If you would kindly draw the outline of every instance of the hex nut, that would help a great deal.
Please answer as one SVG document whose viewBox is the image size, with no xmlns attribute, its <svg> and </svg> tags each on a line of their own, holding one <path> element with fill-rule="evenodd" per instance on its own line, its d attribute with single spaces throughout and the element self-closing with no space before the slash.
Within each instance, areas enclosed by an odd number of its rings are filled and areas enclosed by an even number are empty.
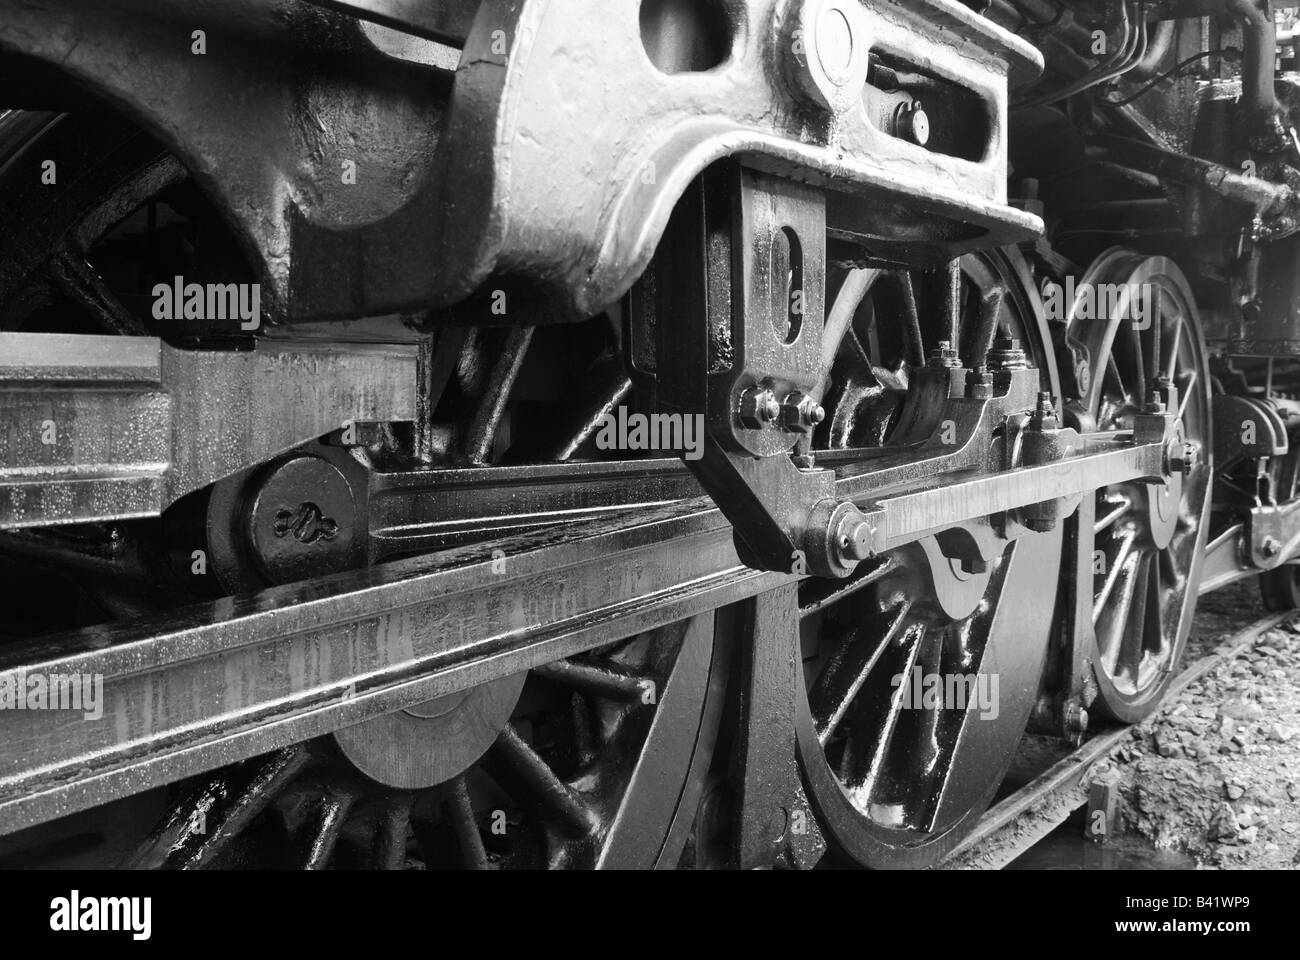
<svg viewBox="0 0 1300 960">
<path fill-rule="evenodd" d="M 760 429 L 768 423 L 775 421 L 780 415 L 781 407 L 770 389 L 757 386 L 753 386 L 742 392 L 739 401 L 737 414 L 741 425 L 751 429 Z"/>
<path fill-rule="evenodd" d="M 780 421 L 787 430 L 804 432 L 815 427 L 825 419 L 825 410 L 814 398 L 796 390 L 788 395 L 780 406 Z"/>
</svg>

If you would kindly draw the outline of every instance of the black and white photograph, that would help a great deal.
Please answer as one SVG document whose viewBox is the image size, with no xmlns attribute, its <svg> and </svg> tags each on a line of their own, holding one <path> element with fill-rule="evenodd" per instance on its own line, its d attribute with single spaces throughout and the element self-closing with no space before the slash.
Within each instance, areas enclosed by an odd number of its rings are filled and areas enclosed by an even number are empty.
<svg viewBox="0 0 1300 960">
<path fill-rule="evenodd" d="M 328 931 L 326 903 L 454 918 L 454 895 L 538 904 L 546 917 L 654 896 L 692 905 L 776 892 L 788 904 L 860 897 L 868 914 L 934 925 L 949 907 L 1017 912 L 1117 944 L 1202 937 L 1219 952 L 1280 923 L 1288 887 L 1262 873 L 1300 869 L 1300 0 L 0 0 L 0 886 L 5 935 L 183 943 L 194 902 L 223 898 L 222 928 L 253 931 L 245 901 L 291 946 L 303 926 Z"/>
</svg>

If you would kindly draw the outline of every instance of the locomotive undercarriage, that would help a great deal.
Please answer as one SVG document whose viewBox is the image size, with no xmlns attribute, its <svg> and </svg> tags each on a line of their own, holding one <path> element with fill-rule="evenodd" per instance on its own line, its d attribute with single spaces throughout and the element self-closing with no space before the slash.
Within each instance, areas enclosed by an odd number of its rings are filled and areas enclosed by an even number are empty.
<svg viewBox="0 0 1300 960">
<path fill-rule="evenodd" d="M 28 677 L 99 678 L 94 710 L 0 710 L 0 852 L 20 863 L 128 796 L 144 809 L 115 837 L 127 866 L 811 867 L 827 856 L 869 866 L 929 866 L 958 844 L 994 796 L 1025 728 L 1077 742 L 1099 718 L 1128 723 L 1152 711 L 1177 666 L 1199 592 L 1257 573 L 1270 607 L 1297 606 L 1300 511 L 1290 433 L 1299 413 L 1287 273 L 1300 164 L 1285 74 L 1274 87 L 1276 34 L 1251 4 L 995 3 L 979 13 L 951 0 L 598 4 L 587 2 L 258 2 L 195 12 L 183 3 L 0 3 L 0 45 L 13 108 L 0 121 L 0 554 L 13 598 L 0 625 L 0 691 L 29 691 Z M 599 443 L 603 416 L 700 418 L 699 446 L 678 458 Z M 997 678 L 996 701 L 910 703 L 911 676 Z M 183 275 L 201 286 L 259 283 L 261 315 L 186 309 Z M 1241 81 L 1222 54 L 1148 95 L 1142 89 L 1208 37 L 1243 46 Z M 161 316 L 148 292 L 175 281 L 174 309 Z"/>
</svg>

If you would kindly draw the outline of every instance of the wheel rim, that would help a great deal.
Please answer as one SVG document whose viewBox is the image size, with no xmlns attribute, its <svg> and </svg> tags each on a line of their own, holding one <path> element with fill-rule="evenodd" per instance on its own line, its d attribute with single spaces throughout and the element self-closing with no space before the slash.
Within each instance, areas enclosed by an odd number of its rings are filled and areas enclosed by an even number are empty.
<svg viewBox="0 0 1300 960">
<path fill-rule="evenodd" d="M 423 790 L 403 790 L 373 781 L 345 762 L 329 739 L 298 746 L 219 772 L 179 801 L 126 865 L 139 868 L 338 867 L 402 868 L 411 859 L 430 869 L 577 868 L 638 869 L 676 867 L 692 826 L 719 727 L 726 665 L 715 653 L 713 615 L 704 615 L 625 640 L 593 653 L 542 666 L 532 673 L 518 709 L 485 753 L 445 782 Z"/>
<path fill-rule="evenodd" d="M 1048 645 L 1052 608 L 1029 599 L 1055 590 L 1061 543 L 1059 530 L 1014 542 L 975 574 L 947 557 L 933 536 L 870 562 L 846 584 L 806 583 L 801 593 L 801 629 L 807 685 L 798 714 L 800 760 L 809 795 L 834 845 L 853 862 L 870 867 L 921 867 L 936 861 L 957 844 L 987 806 L 1000 783 L 1033 707 Z M 1043 374 L 1044 388 L 1056 385 L 1041 308 L 1019 255 L 998 252 L 963 258 L 965 312 L 957 340 L 969 351 L 972 343 L 990 342 L 990 308 L 998 335 L 1019 337 Z M 868 410 L 863 419 L 883 416 L 881 393 L 860 386 L 837 391 L 839 403 L 854 397 Z M 925 685 L 929 676 L 940 676 L 958 694 L 956 677 L 965 678 L 964 707 L 950 695 L 927 706 Z M 856 424 L 838 436 L 885 437 L 891 427 Z M 964 528 L 965 536 L 991 537 L 987 528 L 975 523 Z M 855 419 L 836 410 L 832 425 Z M 921 704 L 915 704 L 918 678 L 921 682 Z"/>
<path fill-rule="evenodd" d="M 1097 491 L 1091 591 L 1094 599 L 1091 660 L 1098 687 L 1097 706 L 1112 718 L 1131 723 L 1148 715 L 1158 703 L 1175 670 L 1191 627 L 1210 506 L 1210 383 L 1203 337 L 1190 289 L 1178 268 L 1166 258 L 1143 257 L 1123 249 L 1104 253 L 1086 273 L 1078 289 L 1104 290 L 1108 284 L 1122 284 L 1150 299 L 1147 329 L 1121 316 L 1093 316 L 1079 297 L 1071 307 L 1070 335 L 1084 346 L 1092 375 L 1084 401 L 1098 429 L 1129 429 L 1158 376 L 1166 376 L 1178 388 L 1180 429 L 1184 439 L 1199 446 L 1198 464 L 1186 476 L 1174 475 L 1166 485 L 1121 484 Z"/>
</svg>

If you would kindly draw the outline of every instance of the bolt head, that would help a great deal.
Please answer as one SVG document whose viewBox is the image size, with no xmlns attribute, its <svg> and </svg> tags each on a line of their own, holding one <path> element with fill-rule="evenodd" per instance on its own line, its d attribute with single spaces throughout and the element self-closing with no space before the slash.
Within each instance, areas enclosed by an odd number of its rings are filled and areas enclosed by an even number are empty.
<svg viewBox="0 0 1300 960">
<path fill-rule="evenodd" d="M 1081 395 L 1085 394 L 1089 391 L 1091 379 L 1091 373 L 1089 361 L 1081 358 L 1076 362 L 1074 371 L 1076 383 Z"/>
<path fill-rule="evenodd" d="M 930 123 L 927 114 L 918 101 L 911 104 L 901 104 L 896 112 L 895 123 L 895 132 L 899 137 L 919 146 L 926 146 L 930 138 Z"/>
<path fill-rule="evenodd" d="M 999 338 L 994 341 L 987 360 L 989 367 L 996 370 L 1023 369 L 1027 366 L 1026 356 L 1019 340 L 1011 338 Z"/>
<path fill-rule="evenodd" d="M 876 531 L 867 520 L 860 516 L 847 518 L 840 528 L 839 547 L 845 556 L 857 561 L 865 560 L 873 555 L 873 545 Z"/>
<path fill-rule="evenodd" d="M 928 360 L 929 365 L 933 367 L 955 368 L 962 364 L 957 350 L 953 348 L 948 341 L 940 341 L 930 354 Z"/>
<path fill-rule="evenodd" d="M 1086 709 L 1073 701 L 1065 703 L 1062 719 L 1067 732 L 1076 735 L 1085 733 L 1089 723 L 1089 717 Z"/>
<path fill-rule="evenodd" d="M 834 113 L 841 113 L 851 107 L 859 98 L 867 76 L 869 41 L 869 23 L 861 4 L 855 0 L 796 0 L 797 8 L 790 33 L 782 42 L 787 50 L 787 71 L 797 91 L 812 104 Z"/>
<path fill-rule="evenodd" d="M 1177 473 L 1185 476 L 1190 473 L 1197 463 L 1199 452 L 1198 445 L 1175 438 L 1169 442 L 1167 450 L 1167 471 L 1172 474 Z"/>
<path fill-rule="evenodd" d="M 1276 557 L 1280 552 L 1281 545 L 1277 539 L 1273 537 L 1266 537 L 1261 546 L 1261 552 L 1267 557 Z"/>
<path fill-rule="evenodd" d="M 1038 431 L 1059 429 L 1059 420 L 1057 416 L 1054 401 L 1050 392 L 1039 392 L 1036 407 L 1029 421 L 1029 429 Z"/>
<path fill-rule="evenodd" d="M 992 397 L 994 384 L 992 375 L 986 366 L 982 365 L 967 372 L 966 378 L 967 396 L 976 399 L 987 399 Z"/>
</svg>

